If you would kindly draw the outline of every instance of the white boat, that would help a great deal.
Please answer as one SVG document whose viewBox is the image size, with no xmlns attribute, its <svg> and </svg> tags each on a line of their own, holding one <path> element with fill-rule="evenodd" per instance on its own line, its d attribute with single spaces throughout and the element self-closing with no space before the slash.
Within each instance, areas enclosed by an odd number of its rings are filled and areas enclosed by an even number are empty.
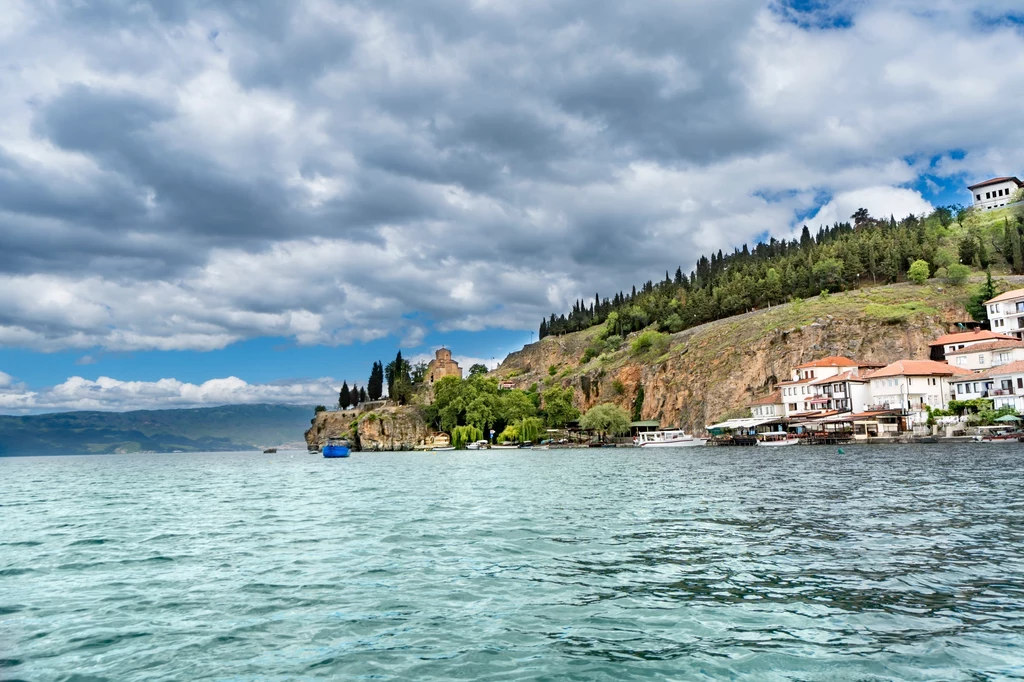
<svg viewBox="0 0 1024 682">
<path fill-rule="evenodd" d="M 683 430 L 665 430 L 663 431 L 653 431 L 640 433 L 634 440 L 634 445 L 641 448 L 660 447 L 681 447 L 702 446 L 706 443 L 706 439 L 695 438 L 693 435 L 686 434 Z"/>
<path fill-rule="evenodd" d="M 466 447 L 467 450 L 474 450 L 489 449 L 490 445 L 488 441 L 484 440 L 480 440 L 475 442 L 467 444 Z"/>
<path fill-rule="evenodd" d="M 757 445 L 769 447 L 780 447 L 798 445 L 800 441 L 796 438 L 787 433 L 780 433 L 775 433 L 764 434 L 762 439 L 759 439 Z"/>
<path fill-rule="evenodd" d="M 453 446 L 437 446 L 430 449 L 434 452 L 449 451 L 454 451 L 456 448 Z"/>
</svg>

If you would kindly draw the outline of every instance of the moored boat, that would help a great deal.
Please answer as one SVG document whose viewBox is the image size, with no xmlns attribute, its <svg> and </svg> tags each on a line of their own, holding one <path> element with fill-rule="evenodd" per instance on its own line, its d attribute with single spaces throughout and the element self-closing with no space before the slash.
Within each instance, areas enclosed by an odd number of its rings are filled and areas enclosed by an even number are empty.
<svg viewBox="0 0 1024 682">
<path fill-rule="evenodd" d="M 697 438 L 690 434 L 686 434 L 682 429 L 677 430 L 666 430 L 642 432 L 634 439 L 634 445 L 641 448 L 662 447 L 683 447 L 702 446 L 706 443 L 705 439 Z"/>
<path fill-rule="evenodd" d="M 475 450 L 488 449 L 491 447 L 488 441 L 484 440 L 480 440 L 472 443 L 467 444 L 466 447 L 467 450 Z"/>
<path fill-rule="evenodd" d="M 350 454 L 350 446 L 348 440 L 341 438 L 329 438 L 327 443 L 322 449 L 322 454 L 324 458 L 347 458 Z"/>
<path fill-rule="evenodd" d="M 795 445 L 799 444 L 800 440 L 785 432 L 765 433 L 758 440 L 757 445 L 767 447 L 782 447 Z"/>
</svg>

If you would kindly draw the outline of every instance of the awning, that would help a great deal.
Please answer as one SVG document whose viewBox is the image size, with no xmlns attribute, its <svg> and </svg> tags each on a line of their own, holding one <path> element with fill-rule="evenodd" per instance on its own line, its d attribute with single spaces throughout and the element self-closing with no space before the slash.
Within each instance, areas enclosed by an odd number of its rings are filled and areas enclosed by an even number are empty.
<svg viewBox="0 0 1024 682">
<path fill-rule="evenodd" d="M 706 427 L 709 431 L 714 429 L 725 430 L 750 429 L 768 423 L 779 421 L 778 417 L 766 419 L 760 418 L 741 418 L 739 419 L 732 419 Z"/>
</svg>

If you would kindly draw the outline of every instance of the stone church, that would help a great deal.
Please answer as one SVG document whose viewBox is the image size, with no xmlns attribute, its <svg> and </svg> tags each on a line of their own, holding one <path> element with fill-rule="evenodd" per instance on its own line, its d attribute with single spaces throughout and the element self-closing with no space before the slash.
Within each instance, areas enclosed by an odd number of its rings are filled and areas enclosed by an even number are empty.
<svg viewBox="0 0 1024 682">
<path fill-rule="evenodd" d="M 450 350 L 443 348 L 436 351 L 435 358 L 428 365 L 426 374 L 428 383 L 432 384 L 439 379 L 448 376 L 456 376 L 462 379 L 462 370 L 457 363 L 452 358 Z"/>
</svg>

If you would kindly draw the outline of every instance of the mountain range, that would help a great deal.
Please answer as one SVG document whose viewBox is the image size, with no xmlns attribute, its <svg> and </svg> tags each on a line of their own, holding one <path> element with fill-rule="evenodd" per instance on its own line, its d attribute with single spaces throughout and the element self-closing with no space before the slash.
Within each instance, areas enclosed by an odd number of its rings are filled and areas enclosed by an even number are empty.
<svg viewBox="0 0 1024 682">
<path fill-rule="evenodd" d="M 300 441 L 313 416 L 313 407 L 259 404 L 255 405 L 230 405 L 206 408 L 128 411 L 124 412 L 75 412 L 20 416 L 0 416 L 0 456 L 78 454 L 99 454 L 148 451 L 159 452 L 233 451 L 261 449 Z"/>
</svg>

